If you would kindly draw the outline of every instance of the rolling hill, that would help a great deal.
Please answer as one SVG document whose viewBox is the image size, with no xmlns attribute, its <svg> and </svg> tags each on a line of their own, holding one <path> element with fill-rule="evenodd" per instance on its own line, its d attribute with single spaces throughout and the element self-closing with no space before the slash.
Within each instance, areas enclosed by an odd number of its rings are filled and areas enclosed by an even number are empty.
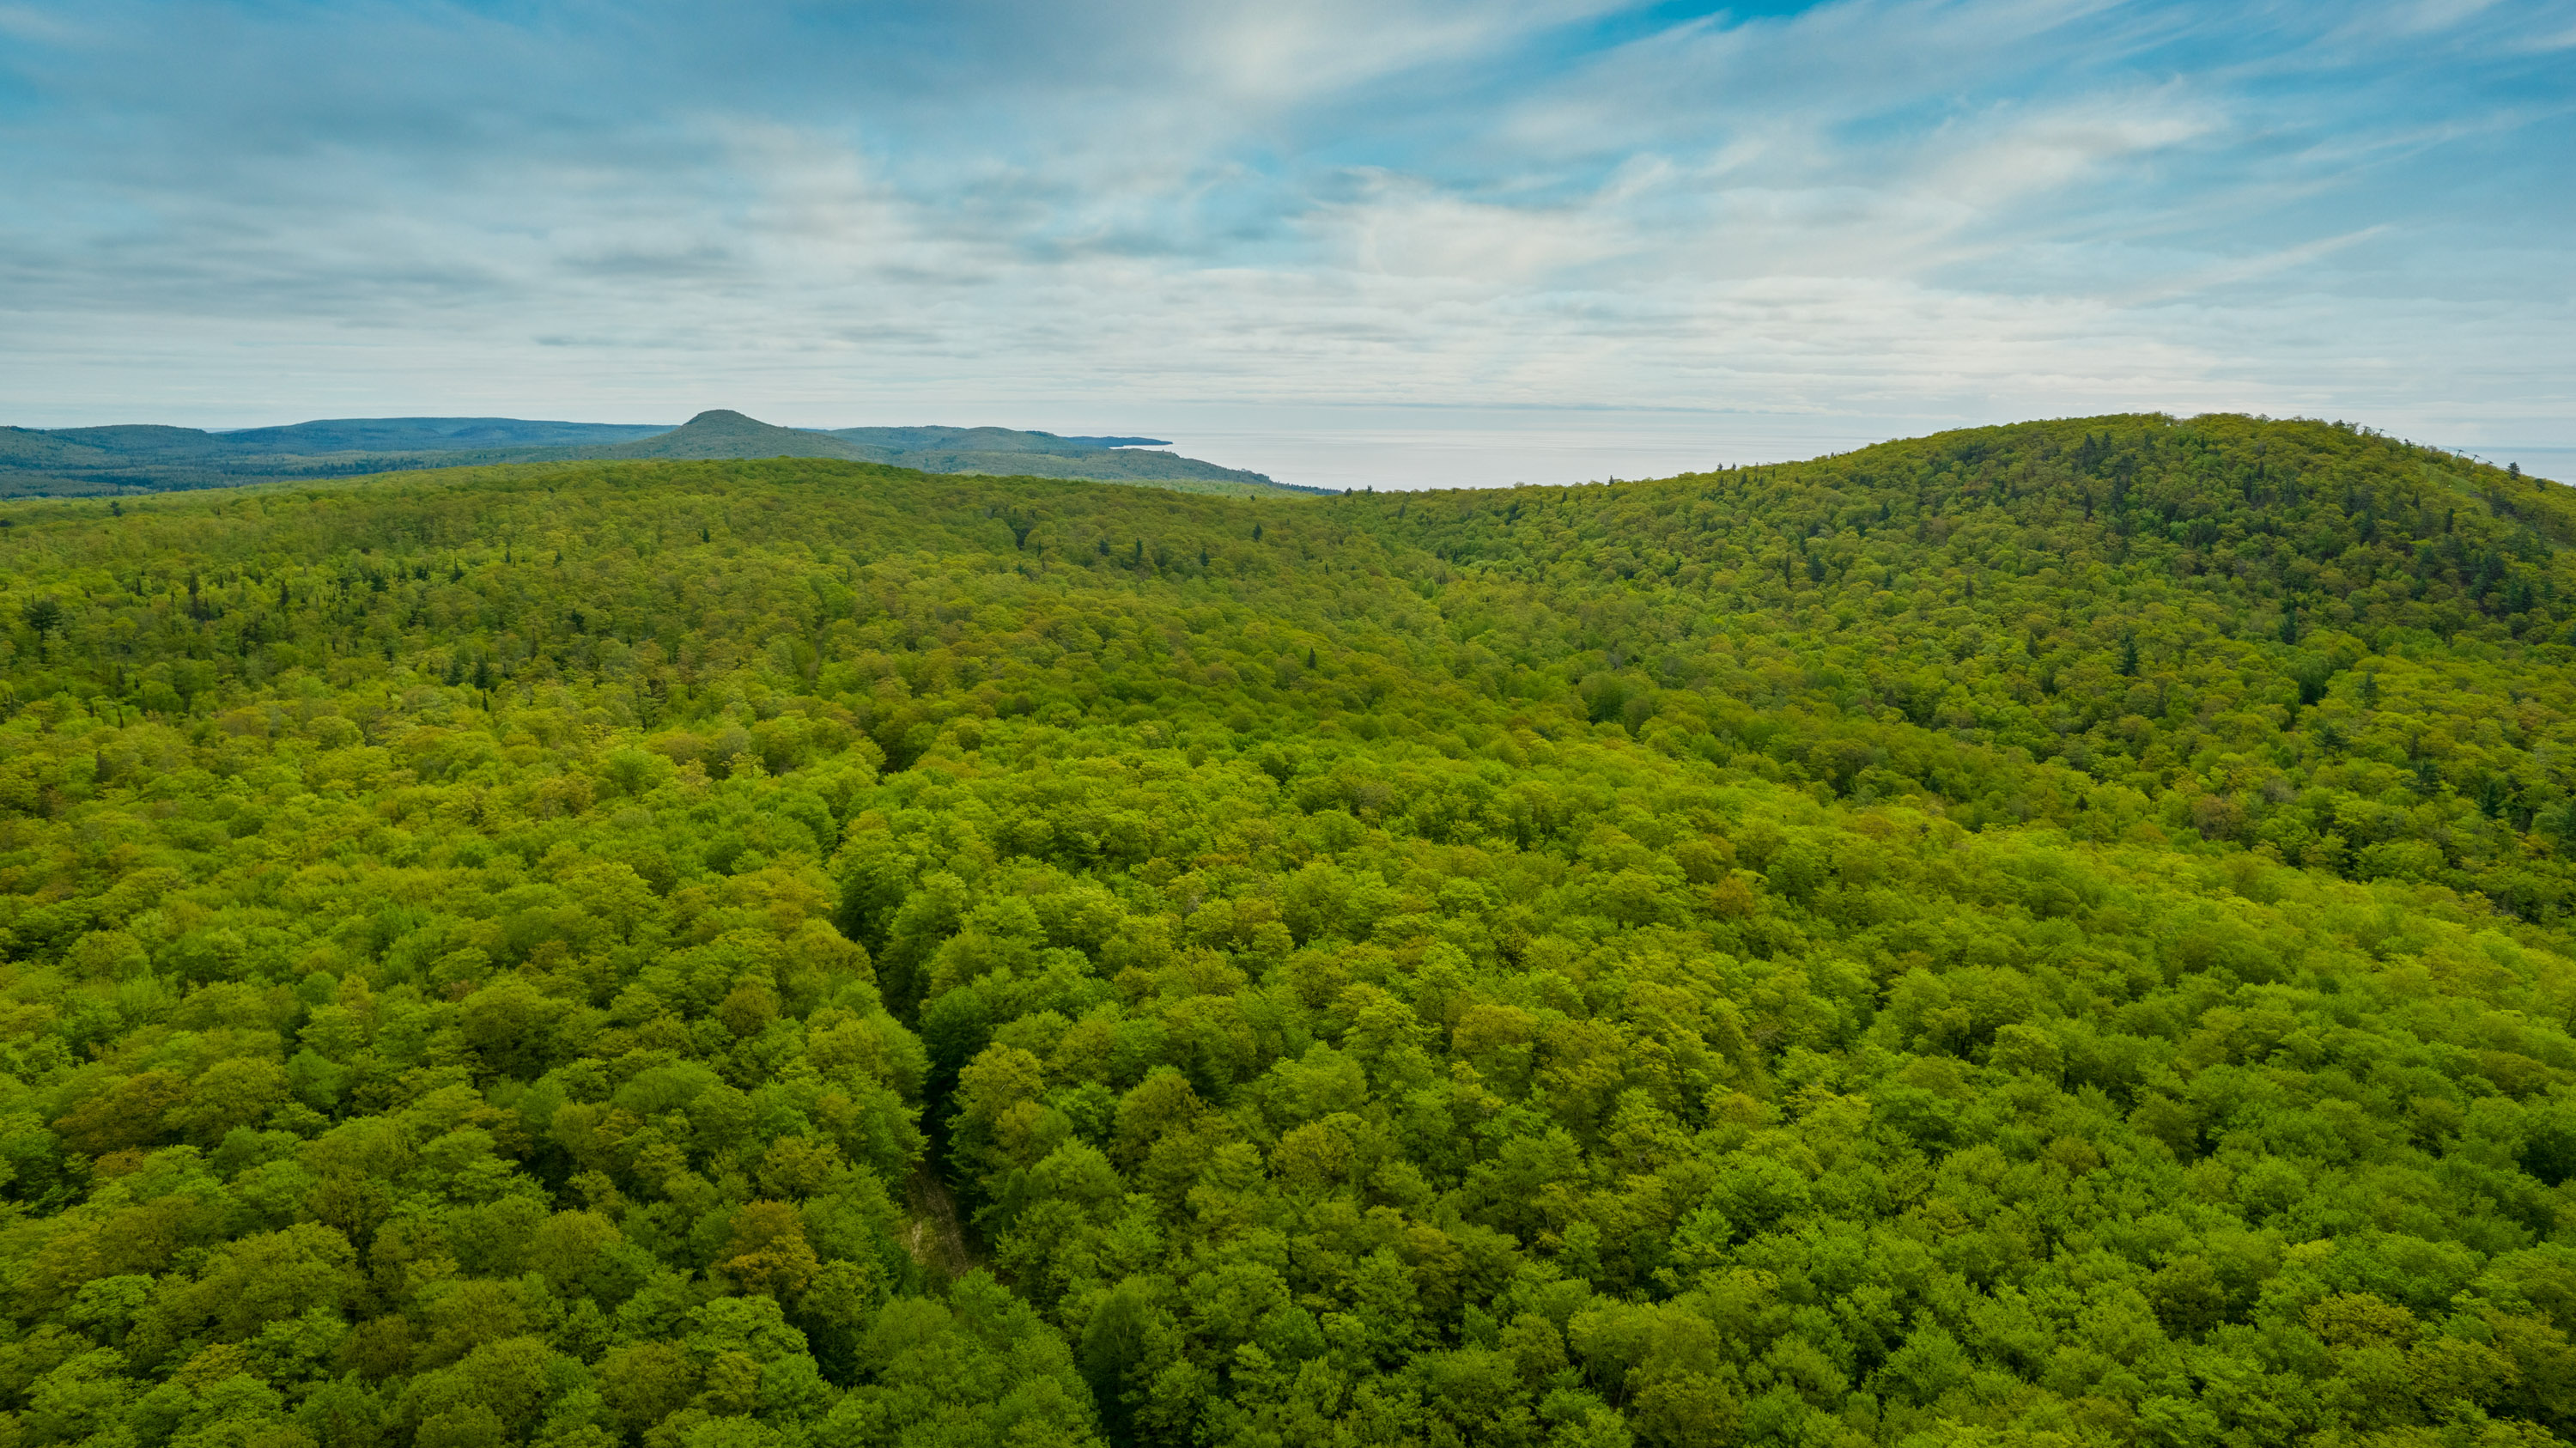
<svg viewBox="0 0 2576 1448">
<path fill-rule="evenodd" d="M 598 450 L 594 455 L 612 458 L 661 459 L 721 459 L 778 457 L 815 457 L 855 459 L 865 456 L 861 450 L 829 434 L 777 427 L 729 410 L 712 410 L 700 413 L 679 428 Z"/>
<path fill-rule="evenodd" d="M 2576 514 L 2566 490 L 2347 427 L 2224 417 L 2107 416 L 1949 433 L 1802 463 L 1568 489 L 1248 498 L 918 471 L 831 457 L 558 460 L 236 492 L 0 504 L 0 1410 L 15 1441 L 350 1448 L 1328 1444 L 1668 1448 L 1745 1444 L 2546 1448 L 2576 1435 Z"/>
</svg>

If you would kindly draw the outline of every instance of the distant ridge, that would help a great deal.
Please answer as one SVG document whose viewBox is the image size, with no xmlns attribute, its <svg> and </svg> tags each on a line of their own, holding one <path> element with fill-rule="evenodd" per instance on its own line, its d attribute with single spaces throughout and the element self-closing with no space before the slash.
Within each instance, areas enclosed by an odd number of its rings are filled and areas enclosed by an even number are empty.
<svg viewBox="0 0 2576 1448">
<path fill-rule="evenodd" d="M 702 412 L 677 429 L 615 446 L 581 450 L 576 456 L 619 459 L 732 459 L 766 457 L 825 457 L 852 460 L 876 460 L 866 451 L 829 434 L 777 427 L 732 410 L 715 409 Z"/>
<path fill-rule="evenodd" d="M 305 454 L 344 451 L 389 452 L 609 445 L 664 432 L 665 424 L 604 424 L 480 417 L 456 418 L 405 418 L 324 420 L 284 426 L 212 433 L 224 446 L 265 454 Z"/>
<path fill-rule="evenodd" d="M 1167 452 L 1137 449 L 1134 445 L 1162 441 L 1143 437 L 1070 437 L 998 428 L 892 427 L 817 431 L 779 427 L 728 409 L 712 409 L 669 432 L 605 448 L 583 450 L 566 456 L 627 459 L 710 459 L 772 457 L 822 457 L 874 462 L 937 473 L 1141 482 L 1184 490 L 1230 492 L 1321 491 L 1283 486 L 1261 473 L 1227 468 Z"/>
<path fill-rule="evenodd" d="M 832 430 L 779 427 L 730 409 L 710 409 L 679 426 L 433 417 L 329 420 L 220 432 L 148 424 L 45 430 L 0 426 L 0 497 L 169 491 L 457 466 L 592 459 L 697 460 L 803 457 L 873 462 L 931 472 L 1143 483 L 1175 490 L 1241 494 L 1324 491 L 1281 484 L 1262 474 L 1160 451 L 1166 440 L 1141 436 L 1067 436 L 994 427 L 858 427 Z"/>
<path fill-rule="evenodd" d="M 854 427 L 828 430 L 832 436 L 867 447 L 904 452 L 1048 452 L 1083 453 L 1141 446 L 1168 447 L 1168 439 L 1134 436 L 1068 436 L 991 427 L 963 428 L 936 426 L 907 427 Z"/>
</svg>

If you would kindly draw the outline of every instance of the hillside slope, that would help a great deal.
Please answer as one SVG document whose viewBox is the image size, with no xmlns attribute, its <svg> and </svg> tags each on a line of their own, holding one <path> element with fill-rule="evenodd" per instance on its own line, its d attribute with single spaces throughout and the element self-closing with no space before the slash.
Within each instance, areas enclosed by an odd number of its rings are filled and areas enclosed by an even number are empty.
<svg viewBox="0 0 2576 1448">
<path fill-rule="evenodd" d="M 2576 492 L 2327 424 L 2118 417 L 1951 433 L 1807 463 L 1605 488 L 1360 497 L 1349 506 L 1389 542 L 1433 553 L 1469 587 L 1452 607 L 1502 620 L 1527 656 L 1578 660 L 1595 715 L 1650 718 L 1667 689 L 1752 721 L 1796 718 L 1813 775 L 1868 796 L 1867 773 L 1914 746 L 1897 723 L 2157 800 L 2163 823 L 2343 872 L 2444 880 L 2543 918 L 2576 905 L 2554 855 L 2530 848 L 2533 833 L 2576 846 L 2565 754 L 2571 738 Z M 1998 811 L 2063 820 L 2080 802 L 2043 769 Z"/>
<path fill-rule="evenodd" d="M 207 495 L 0 506 L 0 1026 L 0 1406 L 20 1440 L 443 1444 L 1505 1444 L 2552 1445 L 2576 1429 L 2576 942 L 2570 935 L 2576 593 L 2564 493 L 2325 425 L 2123 416 L 1951 434 L 1798 465 L 1584 489 L 1240 499 L 817 460 L 554 463 Z"/>
</svg>

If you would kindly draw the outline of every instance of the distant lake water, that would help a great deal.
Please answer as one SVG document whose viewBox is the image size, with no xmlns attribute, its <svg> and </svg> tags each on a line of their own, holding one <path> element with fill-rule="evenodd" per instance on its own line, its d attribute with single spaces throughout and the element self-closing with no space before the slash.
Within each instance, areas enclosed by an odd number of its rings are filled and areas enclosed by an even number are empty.
<svg viewBox="0 0 2576 1448">
<path fill-rule="evenodd" d="M 1549 484 L 1659 477 L 1736 465 L 1788 461 L 1843 451 L 1934 427 L 1892 430 L 1822 421 L 1623 414 L 1610 416 L 1552 415 L 1412 423 L 1379 419 L 1299 425 L 1176 426 L 1166 432 L 1173 452 L 1265 473 L 1281 482 L 1314 487 L 1395 490 Z"/>
<path fill-rule="evenodd" d="M 1547 484 L 1662 477 L 1729 466 L 1796 461 L 1885 441 L 2004 420 L 1941 417 L 1819 418 L 1763 414 L 1550 411 L 1525 413 L 1330 416 L 1211 420 L 1207 426 L 1176 419 L 1152 435 L 1171 438 L 1170 451 L 1267 474 L 1278 481 L 1314 487 L 1395 490 Z M 2546 478 L 2576 481 L 2576 446 L 2458 445 L 2423 439 Z"/>
</svg>

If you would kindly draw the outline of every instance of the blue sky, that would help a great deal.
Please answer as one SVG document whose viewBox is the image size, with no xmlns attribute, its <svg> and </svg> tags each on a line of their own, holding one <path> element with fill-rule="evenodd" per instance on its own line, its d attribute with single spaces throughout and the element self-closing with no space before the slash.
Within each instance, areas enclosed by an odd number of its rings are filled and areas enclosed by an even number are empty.
<svg viewBox="0 0 2576 1448">
<path fill-rule="evenodd" d="M 160 3 L 0 1 L 0 420 L 38 426 L 149 420 L 227 427 L 350 414 L 481 414 L 659 421 L 722 405 L 788 424 L 978 423 L 1171 435 L 1190 450 L 1300 481 L 1393 485 L 1624 476 L 1803 453 L 1960 424 L 2138 409 L 2336 416 L 2576 477 L 2576 1 L 2214 5 L 1886 0 L 1742 7 L 1383 0 L 1245 4 Z"/>
</svg>

